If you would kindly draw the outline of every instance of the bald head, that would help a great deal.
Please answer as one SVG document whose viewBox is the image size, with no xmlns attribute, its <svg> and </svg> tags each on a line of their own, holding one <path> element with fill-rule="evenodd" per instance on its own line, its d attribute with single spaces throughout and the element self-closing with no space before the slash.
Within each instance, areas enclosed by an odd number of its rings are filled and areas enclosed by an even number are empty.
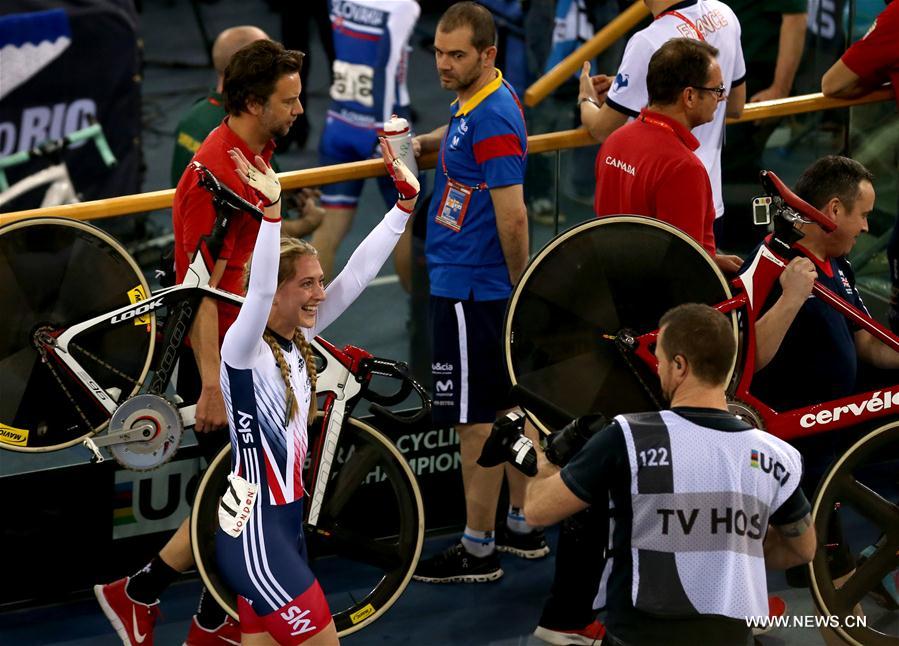
<svg viewBox="0 0 899 646">
<path fill-rule="evenodd" d="M 255 41 L 269 38 L 265 32 L 254 26 L 238 26 L 227 29 L 220 33 L 213 44 L 212 53 L 213 63 L 216 71 L 220 78 L 232 57 L 238 50 Z"/>
</svg>

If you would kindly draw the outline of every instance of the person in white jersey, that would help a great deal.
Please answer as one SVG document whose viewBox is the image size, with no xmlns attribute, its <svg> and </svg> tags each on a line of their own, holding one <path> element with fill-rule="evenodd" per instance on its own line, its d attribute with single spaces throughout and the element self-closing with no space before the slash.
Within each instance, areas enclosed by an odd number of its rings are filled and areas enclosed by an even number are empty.
<svg viewBox="0 0 899 646">
<path fill-rule="evenodd" d="M 265 209 L 249 270 L 246 300 L 222 344 L 221 382 L 230 430 L 232 461 L 228 490 L 220 502 L 216 547 L 217 566 L 224 580 L 237 595 L 242 645 L 257 646 L 264 644 L 337 644 L 337 634 L 325 596 L 308 565 L 302 528 L 304 491 L 302 471 L 308 445 L 307 426 L 314 413 L 316 375 L 310 340 L 338 317 L 376 275 L 402 234 L 419 192 L 418 181 L 382 141 L 384 159 L 399 194 L 397 202 L 354 252 L 344 269 L 325 290 L 323 272 L 313 246 L 294 238 L 280 238 L 280 186 L 277 176 L 258 155 L 253 167 L 237 148 L 230 151 L 241 179 L 260 193 Z"/>
<path fill-rule="evenodd" d="M 692 134 L 699 140 L 700 146 L 695 152 L 708 172 L 713 194 L 716 218 L 720 218 L 724 211 L 721 176 L 721 152 L 724 141 L 725 118 L 741 116 L 746 99 L 745 78 L 746 69 L 740 41 L 741 28 L 737 17 L 727 5 L 717 0 L 643 0 L 653 17 L 653 23 L 633 35 L 627 43 L 621 64 L 614 79 L 601 75 L 591 78 L 589 61 L 583 66 L 578 104 L 582 123 L 596 141 L 602 142 L 614 131 L 639 114 L 648 102 L 646 78 L 650 58 L 670 38 L 685 37 L 706 41 L 718 50 L 717 61 L 721 69 L 727 100 L 719 104 L 713 120 L 692 130 Z M 607 86 L 609 91 L 602 101 Z"/>
<path fill-rule="evenodd" d="M 799 485 L 803 470 L 801 454 L 784 441 L 749 425 L 728 411 L 726 386 L 737 348 L 730 320 L 712 307 L 700 304 L 683 304 L 663 315 L 655 351 L 662 392 L 671 405 L 668 410 L 616 416 L 608 425 L 604 419 L 590 427 L 596 432 L 561 470 L 538 451 L 538 474 L 526 488 L 525 515 L 530 524 L 550 525 L 593 505 L 609 509 L 607 560 L 594 606 L 607 608 L 604 646 L 659 644 L 747 645 L 754 643 L 747 617 L 768 617 L 766 568 L 781 569 L 813 560 L 817 544 L 808 501 Z M 554 644 L 585 643 L 577 640 L 553 640 Z"/>
</svg>

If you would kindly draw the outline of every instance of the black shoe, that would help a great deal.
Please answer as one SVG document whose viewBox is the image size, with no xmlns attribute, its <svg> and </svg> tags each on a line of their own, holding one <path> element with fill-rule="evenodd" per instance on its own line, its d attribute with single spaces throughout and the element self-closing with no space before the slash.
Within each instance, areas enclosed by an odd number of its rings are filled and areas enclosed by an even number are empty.
<svg viewBox="0 0 899 646">
<path fill-rule="evenodd" d="M 477 557 L 469 553 L 461 543 L 457 543 L 431 558 L 420 562 L 417 567 L 413 576 L 415 580 L 432 583 L 453 583 L 457 582 L 482 583 L 497 580 L 503 576 L 503 571 L 500 566 L 498 555 L 495 551 L 486 557 Z"/>
<path fill-rule="evenodd" d="M 524 559 L 537 559 L 542 558 L 549 554 L 550 550 L 546 542 L 543 529 L 535 529 L 528 533 L 522 534 L 514 532 L 505 527 L 501 527 L 497 529 L 496 540 L 496 549 L 501 552 L 509 553 Z"/>
</svg>

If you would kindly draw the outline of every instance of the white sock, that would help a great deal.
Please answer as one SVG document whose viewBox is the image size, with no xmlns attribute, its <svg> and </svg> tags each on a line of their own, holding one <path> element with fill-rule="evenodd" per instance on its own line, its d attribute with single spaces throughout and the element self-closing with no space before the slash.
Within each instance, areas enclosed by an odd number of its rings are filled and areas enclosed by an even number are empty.
<svg viewBox="0 0 899 646">
<path fill-rule="evenodd" d="M 527 523 L 522 509 L 510 505 L 506 521 L 507 528 L 511 531 L 518 534 L 529 534 L 534 528 Z"/>
<path fill-rule="evenodd" d="M 461 541 L 467 552 L 476 557 L 482 558 L 488 556 L 494 552 L 495 548 L 495 540 L 493 531 L 482 531 L 474 530 L 466 525 Z"/>
</svg>

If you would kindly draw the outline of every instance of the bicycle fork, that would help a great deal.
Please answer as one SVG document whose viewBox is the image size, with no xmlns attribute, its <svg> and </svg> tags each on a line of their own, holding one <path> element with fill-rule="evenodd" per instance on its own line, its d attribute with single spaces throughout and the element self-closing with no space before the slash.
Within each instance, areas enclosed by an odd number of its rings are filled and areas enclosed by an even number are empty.
<svg viewBox="0 0 899 646">
<path fill-rule="evenodd" d="M 325 426 L 320 442 L 319 459 L 313 461 L 313 465 L 318 465 L 317 469 L 313 468 L 313 489 L 310 496 L 308 517 L 305 522 L 313 527 L 317 524 L 337 449 L 337 445 L 349 403 L 362 391 L 362 384 L 357 380 L 348 367 L 337 361 L 331 360 L 318 378 L 318 388 L 327 393 L 327 398 L 334 400 L 323 422 Z"/>
</svg>

